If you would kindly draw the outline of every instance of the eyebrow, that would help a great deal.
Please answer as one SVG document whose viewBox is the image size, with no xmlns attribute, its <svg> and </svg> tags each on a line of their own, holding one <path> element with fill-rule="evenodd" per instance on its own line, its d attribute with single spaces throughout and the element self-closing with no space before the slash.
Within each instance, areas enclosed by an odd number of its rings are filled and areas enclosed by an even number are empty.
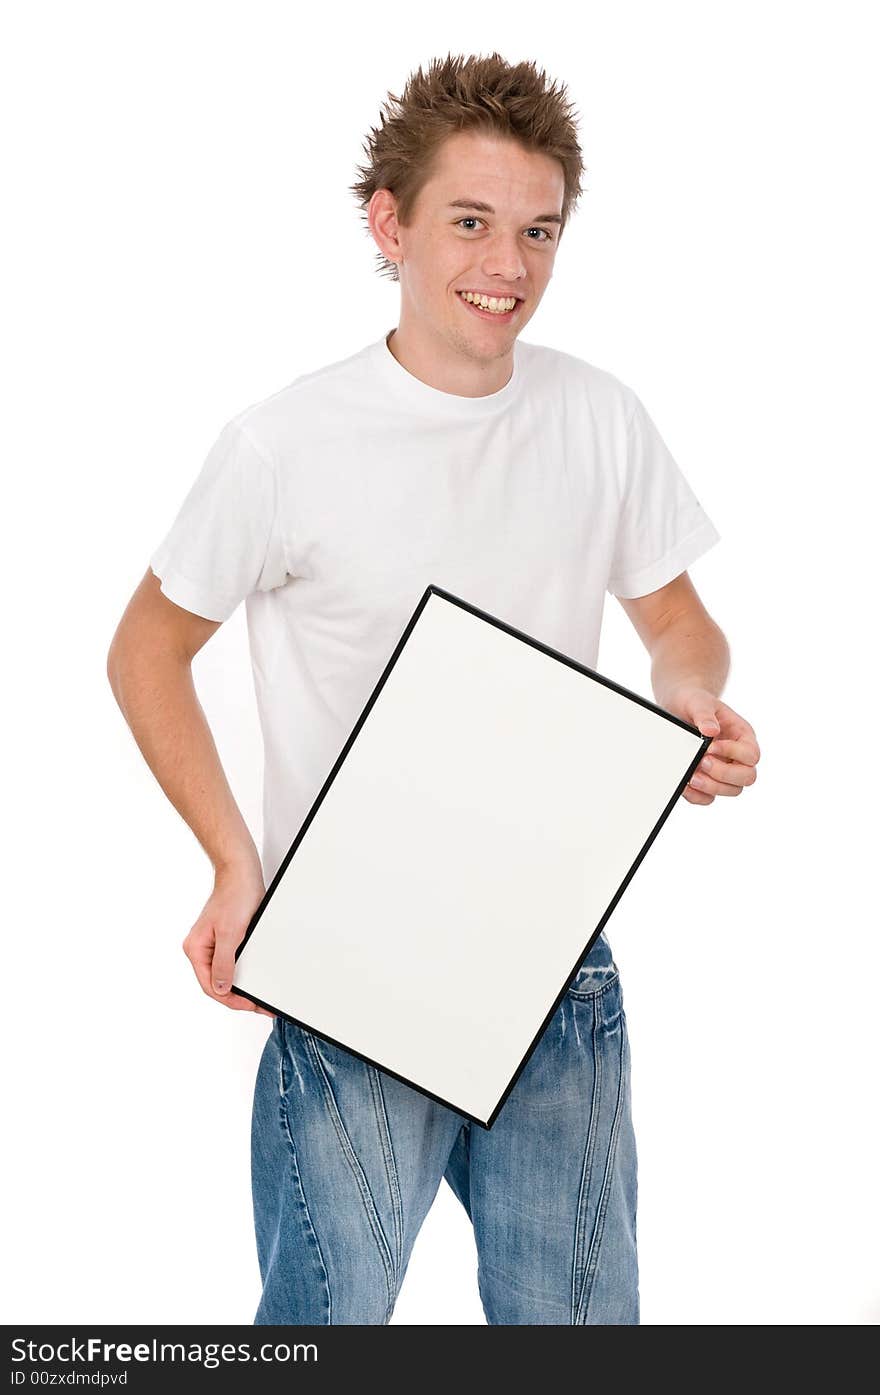
<svg viewBox="0 0 880 1395">
<path fill-rule="evenodd" d="M 450 202 L 447 206 L 451 208 L 457 208 L 494 214 L 495 210 L 487 203 L 475 199 L 461 198 Z M 561 224 L 563 220 L 560 213 L 548 213 L 534 218 L 532 222 L 536 224 L 546 222 Z"/>
</svg>

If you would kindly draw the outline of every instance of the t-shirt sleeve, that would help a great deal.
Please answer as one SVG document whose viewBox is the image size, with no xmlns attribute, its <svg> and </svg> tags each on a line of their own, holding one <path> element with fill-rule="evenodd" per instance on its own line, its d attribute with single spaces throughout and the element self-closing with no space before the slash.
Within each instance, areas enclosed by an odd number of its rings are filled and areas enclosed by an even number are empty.
<svg viewBox="0 0 880 1395">
<path fill-rule="evenodd" d="M 225 622 L 247 595 L 256 590 L 269 590 L 284 584 L 289 572 L 280 527 L 277 471 L 270 458 L 255 446 L 246 429 L 234 419 L 227 423 L 211 448 L 169 531 L 149 559 L 151 568 L 161 582 L 160 590 L 178 605 L 204 618 Z"/>
<path fill-rule="evenodd" d="M 640 399 L 633 393 L 634 402 L 626 434 L 626 476 L 612 560 L 606 590 L 617 597 L 632 598 L 653 592 L 678 576 L 721 538 L 666 445 Z"/>
</svg>

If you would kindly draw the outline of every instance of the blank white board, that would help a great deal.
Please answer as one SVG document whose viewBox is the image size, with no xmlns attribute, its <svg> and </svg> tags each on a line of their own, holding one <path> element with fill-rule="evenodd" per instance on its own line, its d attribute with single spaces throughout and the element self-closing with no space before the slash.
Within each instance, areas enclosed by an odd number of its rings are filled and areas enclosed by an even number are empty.
<svg viewBox="0 0 880 1395">
<path fill-rule="evenodd" d="M 581 964 L 711 740 L 664 710 L 443 589 L 429 585 L 237 949 L 233 990 L 356 1055 L 489 1129 Z"/>
</svg>

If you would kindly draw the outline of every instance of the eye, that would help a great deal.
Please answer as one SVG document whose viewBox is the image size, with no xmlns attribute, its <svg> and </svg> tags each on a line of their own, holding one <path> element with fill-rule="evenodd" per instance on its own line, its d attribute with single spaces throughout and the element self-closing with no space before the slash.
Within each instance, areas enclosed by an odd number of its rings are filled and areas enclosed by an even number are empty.
<svg viewBox="0 0 880 1395">
<path fill-rule="evenodd" d="M 553 235 L 545 229 L 538 227 L 534 227 L 526 230 L 529 233 L 535 232 L 542 233 L 543 237 L 541 239 L 529 237 L 528 240 L 549 242 L 554 240 Z M 456 226 L 461 226 L 465 224 L 475 224 L 483 221 L 475 216 L 466 216 L 456 221 Z M 475 229 L 470 228 L 465 228 L 467 232 Z"/>
</svg>

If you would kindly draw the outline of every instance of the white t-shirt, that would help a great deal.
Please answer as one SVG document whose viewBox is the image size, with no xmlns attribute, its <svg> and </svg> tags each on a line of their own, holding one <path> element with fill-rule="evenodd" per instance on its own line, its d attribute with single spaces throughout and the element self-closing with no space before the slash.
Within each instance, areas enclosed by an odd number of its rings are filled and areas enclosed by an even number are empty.
<svg viewBox="0 0 880 1395">
<path fill-rule="evenodd" d="M 397 362 L 384 336 L 342 360 L 307 374 L 229 419 L 212 447 L 167 534 L 149 561 L 165 595 L 186 610 L 222 622 L 245 600 L 254 681 L 265 750 L 262 864 L 267 887 L 294 840 L 428 584 L 439 586 L 588 667 L 595 668 L 605 592 L 629 598 L 656 590 L 681 573 L 720 538 L 636 394 L 613 375 L 567 353 L 517 339 L 513 373 L 504 388 L 483 397 L 461 397 L 428 386 Z"/>
</svg>

